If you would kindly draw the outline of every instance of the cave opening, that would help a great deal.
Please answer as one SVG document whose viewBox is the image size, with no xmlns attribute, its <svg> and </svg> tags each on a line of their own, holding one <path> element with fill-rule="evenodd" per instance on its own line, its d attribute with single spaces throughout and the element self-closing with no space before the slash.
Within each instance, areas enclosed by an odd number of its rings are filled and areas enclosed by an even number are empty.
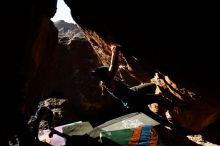
<svg viewBox="0 0 220 146">
<path fill-rule="evenodd" d="M 56 14 L 50 19 L 54 22 L 61 20 L 65 20 L 63 21 L 70 23 L 74 23 L 75 25 L 75 22 L 72 17 L 70 12 L 70 8 L 65 4 L 64 0 L 58 0 L 57 3 L 57 7 Z"/>
</svg>

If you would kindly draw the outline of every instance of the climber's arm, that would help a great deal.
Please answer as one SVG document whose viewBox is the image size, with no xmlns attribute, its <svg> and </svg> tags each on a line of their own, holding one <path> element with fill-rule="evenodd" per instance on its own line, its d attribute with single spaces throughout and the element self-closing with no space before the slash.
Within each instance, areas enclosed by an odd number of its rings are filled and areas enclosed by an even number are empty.
<svg viewBox="0 0 220 146">
<path fill-rule="evenodd" d="M 117 72 L 119 64 L 119 47 L 121 46 L 112 46 L 111 49 L 112 53 L 110 67 L 109 68 L 109 72 L 108 77 L 110 81 L 113 79 Z"/>
</svg>

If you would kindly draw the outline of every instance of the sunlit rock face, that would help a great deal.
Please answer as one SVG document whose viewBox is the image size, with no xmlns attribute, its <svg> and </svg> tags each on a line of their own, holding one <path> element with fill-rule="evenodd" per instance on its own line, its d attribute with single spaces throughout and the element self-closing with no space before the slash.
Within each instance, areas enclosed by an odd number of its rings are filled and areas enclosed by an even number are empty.
<svg viewBox="0 0 220 146">
<path fill-rule="evenodd" d="M 82 32 L 78 27 L 76 24 L 65 22 L 64 20 L 60 20 L 55 22 L 54 23 L 59 32 L 59 38 L 63 39 L 61 38 L 63 37 L 67 37 L 71 39 L 80 39 L 84 38 L 84 34 Z"/>
<path fill-rule="evenodd" d="M 217 52 L 219 45 L 217 39 L 217 35 L 219 32 L 217 28 L 219 24 L 215 18 L 217 17 L 216 8 L 206 3 L 187 3 L 183 4 L 178 2 L 172 4 L 168 2 L 161 3 L 151 2 L 133 2 L 119 3 L 116 1 L 102 1 L 98 0 L 94 1 L 84 1 L 64 0 L 70 8 L 73 19 L 76 21 L 87 34 L 87 37 L 93 42 L 93 37 L 87 32 L 94 32 L 108 44 L 117 43 L 124 47 L 124 53 L 127 57 L 134 56 L 138 59 L 140 64 L 144 68 L 149 79 L 153 78 L 154 72 L 161 72 L 171 78 L 177 85 L 193 92 L 196 96 L 196 103 L 205 102 L 209 106 L 203 106 L 203 104 L 197 104 L 208 108 L 203 109 L 197 108 L 189 117 L 185 118 L 186 122 L 194 124 L 181 124 L 195 130 L 200 130 L 219 117 L 219 108 L 215 108 L 219 106 L 219 73 L 218 69 L 219 63 L 219 56 Z M 196 121 L 194 115 L 200 112 L 205 112 L 204 116 L 201 115 L 198 119 L 204 119 L 205 122 L 196 127 L 196 124 L 200 121 Z M 185 120 L 177 118 L 180 123 Z M 207 112 L 210 107 L 212 112 Z"/>
</svg>

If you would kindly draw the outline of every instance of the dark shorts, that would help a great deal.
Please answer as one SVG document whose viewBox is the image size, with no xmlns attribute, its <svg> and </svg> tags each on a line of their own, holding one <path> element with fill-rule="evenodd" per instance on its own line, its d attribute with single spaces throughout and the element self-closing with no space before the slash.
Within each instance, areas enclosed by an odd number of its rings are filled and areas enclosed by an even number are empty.
<svg viewBox="0 0 220 146">
<path fill-rule="evenodd" d="M 121 82 L 119 81 L 117 81 L 115 82 L 116 88 L 113 93 L 111 93 L 114 97 L 120 100 L 123 104 L 128 106 L 128 107 L 132 106 L 133 107 L 143 107 L 149 104 L 156 103 L 157 103 L 166 108 L 172 108 L 172 106 L 169 100 L 168 100 L 164 97 L 160 95 L 155 95 L 156 85 L 152 83 L 147 83 L 136 86 L 130 88 Z"/>
<path fill-rule="evenodd" d="M 154 83 L 145 83 L 143 84 L 129 88 L 136 92 L 142 94 L 155 94 L 156 86 Z"/>
</svg>

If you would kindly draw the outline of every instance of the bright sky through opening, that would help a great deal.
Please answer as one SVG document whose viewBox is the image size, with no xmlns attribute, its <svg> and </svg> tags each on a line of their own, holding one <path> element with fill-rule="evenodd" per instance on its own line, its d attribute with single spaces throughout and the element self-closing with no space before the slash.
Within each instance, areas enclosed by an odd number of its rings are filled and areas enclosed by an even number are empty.
<svg viewBox="0 0 220 146">
<path fill-rule="evenodd" d="M 70 23 L 74 23 L 76 22 L 72 19 L 69 7 L 65 4 L 64 0 L 58 0 L 57 5 L 57 10 L 55 16 L 51 19 L 54 23 L 55 22 L 59 20 L 64 20 L 66 22 Z"/>
</svg>

